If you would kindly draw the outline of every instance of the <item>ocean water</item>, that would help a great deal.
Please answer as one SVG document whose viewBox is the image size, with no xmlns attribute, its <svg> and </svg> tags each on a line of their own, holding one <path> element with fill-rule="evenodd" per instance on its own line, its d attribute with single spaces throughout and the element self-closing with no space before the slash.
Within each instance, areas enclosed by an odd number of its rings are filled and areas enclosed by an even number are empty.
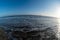
<svg viewBox="0 0 60 40">
<path fill-rule="evenodd" d="M 37 16 L 37 15 L 17 15 L 17 16 L 6 16 L 6 17 L 2 17 L 0 18 L 0 28 L 2 28 L 7 31 L 7 30 L 13 30 L 13 31 L 22 31 L 25 32 L 26 31 L 26 32 L 30 32 L 30 31 L 42 31 L 40 32 L 41 37 L 40 37 L 41 39 L 40 40 L 44 40 L 44 37 L 42 37 L 43 36 L 45 35 L 48 34 L 48 36 L 46 36 L 47 38 L 46 40 L 49 40 L 48 38 L 49 38 L 49 35 L 51 37 L 52 34 L 56 36 L 56 38 L 50 38 L 50 40 L 59 40 L 59 39 L 56 39 L 59 38 L 59 22 L 57 18 L 54 18 L 54 17 L 47 17 L 47 16 Z M 11 38 L 14 39 L 14 38 Z M 26 30 L 24 31 L 24 30 Z M 46 32 L 48 32 L 46 33 Z M 54 37 L 52 36 L 52 37 Z M 49 33 L 50 33 L 50 34 Z M 9 34 L 10 35 L 10 34 Z M 33 39 L 34 40 L 34 39 Z M 37 40 L 37 39 L 36 40 Z M 39 40 L 39 39 L 38 40 Z"/>
</svg>

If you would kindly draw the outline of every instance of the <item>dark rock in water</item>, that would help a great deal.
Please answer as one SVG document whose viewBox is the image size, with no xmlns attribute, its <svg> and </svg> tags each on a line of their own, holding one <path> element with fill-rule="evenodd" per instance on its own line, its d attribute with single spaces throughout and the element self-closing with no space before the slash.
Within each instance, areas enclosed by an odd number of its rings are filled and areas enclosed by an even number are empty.
<svg viewBox="0 0 60 40">
<path fill-rule="evenodd" d="M 2 29 L 3 27 L 5 32 L 8 36 L 7 40 L 9 37 L 9 40 L 58 40 L 57 36 L 56 38 L 57 26 L 55 26 L 57 24 L 56 19 L 57 18 L 47 17 L 43 16 L 29 15 L 19 15 L 21 16 L 17 15 L 18 16 L 14 15 L 16 16 L 11 16 L 1 17 L 0 20 L 0 26 Z M 56 27 L 56 31 L 54 28 Z M 53 23 L 53 24 L 52 25 L 52 23 Z"/>
<path fill-rule="evenodd" d="M 0 40 L 8 40 L 8 38 L 7 34 L 6 34 L 4 29 L 0 28 Z"/>
</svg>

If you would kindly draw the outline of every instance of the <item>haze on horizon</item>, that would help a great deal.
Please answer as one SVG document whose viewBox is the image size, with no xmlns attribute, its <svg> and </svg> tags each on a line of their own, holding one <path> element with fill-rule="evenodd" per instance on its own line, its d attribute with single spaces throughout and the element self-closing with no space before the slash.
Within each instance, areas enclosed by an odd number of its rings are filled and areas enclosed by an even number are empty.
<svg viewBox="0 0 60 40">
<path fill-rule="evenodd" d="M 60 1 L 58 0 L 0 0 L 0 18 L 1 16 L 12 15 L 28 15 L 26 14 L 31 15 L 41 15 L 48 16 L 59 17 L 60 19 Z"/>
</svg>

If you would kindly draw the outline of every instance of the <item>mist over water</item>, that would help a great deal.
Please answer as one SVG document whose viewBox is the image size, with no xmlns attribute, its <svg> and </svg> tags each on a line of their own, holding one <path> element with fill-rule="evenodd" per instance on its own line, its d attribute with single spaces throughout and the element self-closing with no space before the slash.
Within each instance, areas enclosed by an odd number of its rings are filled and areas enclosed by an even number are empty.
<svg viewBox="0 0 60 40">
<path fill-rule="evenodd" d="M 48 40 L 50 36 L 50 40 L 59 40 L 57 39 L 58 38 L 57 33 L 58 33 L 58 24 L 60 24 L 58 23 L 57 18 L 53 18 L 53 17 L 37 16 L 37 15 L 32 16 L 32 15 L 21 15 L 21 16 L 6 16 L 6 17 L 2 17 L 0 18 L 0 27 L 5 29 L 4 30 L 8 31 L 6 30 L 23 31 L 24 32 L 24 28 L 26 30 L 26 32 L 31 32 L 31 31 L 41 31 L 39 33 L 41 37 L 39 38 L 42 40 L 44 39 L 44 34 L 46 36 L 47 39 L 46 40 Z M 56 35 L 52 37 L 52 35 Z M 47 34 L 47 35 L 46 34 Z M 28 36 L 28 35 L 27 36 Z M 56 36 L 56 37 L 55 36 Z M 52 37 L 52 38 L 51 37 Z M 55 37 L 55 38 L 54 37 Z M 13 39 L 14 39 L 14 38 Z M 39 40 L 39 39 L 38 40 Z"/>
</svg>

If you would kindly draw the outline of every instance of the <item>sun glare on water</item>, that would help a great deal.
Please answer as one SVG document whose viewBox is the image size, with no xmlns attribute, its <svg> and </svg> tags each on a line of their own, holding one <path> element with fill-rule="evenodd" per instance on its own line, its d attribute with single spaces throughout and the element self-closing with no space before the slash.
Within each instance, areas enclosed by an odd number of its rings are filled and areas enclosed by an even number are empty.
<svg viewBox="0 0 60 40">
<path fill-rule="evenodd" d="M 60 18 L 57 19 L 58 23 L 58 26 L 57 24 L 58 29 L 58 33 L 57 34 L 58 38 L 60 38 Z"/>
</svg>

